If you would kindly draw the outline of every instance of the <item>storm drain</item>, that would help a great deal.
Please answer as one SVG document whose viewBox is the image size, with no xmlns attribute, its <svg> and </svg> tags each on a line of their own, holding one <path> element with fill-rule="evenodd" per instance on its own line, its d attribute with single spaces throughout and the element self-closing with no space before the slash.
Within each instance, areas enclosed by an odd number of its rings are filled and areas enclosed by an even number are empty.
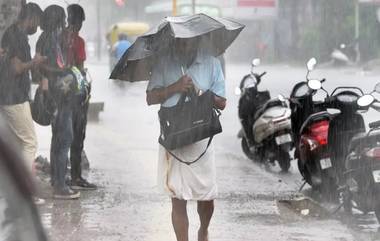
<svg viewBox="0 0 380 241">
<path fill-rule="evenodd" d="M 323 218 L 327 218 L 331 215 L 329 211 L 314 200 L 308 197 L 302 196 L 303 197 L 298 197 L 287 199 L 281 199 L 277 201 L 277 204 L 281 214 L 281 210 L 284 212 L 291 211 L 296 214 L 300 216 L 307 217 Z"/>
</svg>

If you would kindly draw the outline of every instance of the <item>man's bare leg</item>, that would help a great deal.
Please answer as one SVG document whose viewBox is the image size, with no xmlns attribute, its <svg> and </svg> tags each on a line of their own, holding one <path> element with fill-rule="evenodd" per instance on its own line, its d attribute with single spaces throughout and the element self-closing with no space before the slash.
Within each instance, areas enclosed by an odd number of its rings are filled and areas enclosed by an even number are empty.
<svg viewBox="0 0 380 241">
<path fill-rule="evenodd" d="M 187 213 L 187 201 L 173 198 L 172 201 L 172 220 L 173 226 L 177 239 L 177 241 L 188 241 L 188 233 L 189 223 Z"/>
<path fill-rule="evenodd" d="M 198 241 L 208 241 L 208 229 L 214 210 L 214 202 L 213 200 L 211 201 L 198 201 L 198 205 L 197 209 L 199 216 L 201 225 L 199 230 L 198 233 Z"/>
</svg>

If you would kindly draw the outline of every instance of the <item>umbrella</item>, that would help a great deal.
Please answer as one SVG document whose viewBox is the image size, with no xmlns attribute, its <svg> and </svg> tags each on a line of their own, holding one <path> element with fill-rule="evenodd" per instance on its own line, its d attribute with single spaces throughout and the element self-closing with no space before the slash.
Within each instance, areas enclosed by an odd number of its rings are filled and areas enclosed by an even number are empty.
<svg viewBox="0 0 380 241">
<path fill-rule="evenodd" d="M 213 18 L 203 14 L 197 14 L 191 16 L 171 17 L 167 17 L 157 26 L 138 38 L 134 44 L 126 51 L 115 67 L 111 74 L 110 79 L 118 79 L 133 82 L 138 81 L 149 80 L 152 67 L 156 61 L 156 57 L 161 56 L 172 48 L 173 40 L 178 39 L 187 39 L 200 38 L 200 46 L 208 51 L 211 55 L 216 56 L 222 55 L 240 33 L 245 26 L 233 21 L 222 18 Z"/>
</svg>

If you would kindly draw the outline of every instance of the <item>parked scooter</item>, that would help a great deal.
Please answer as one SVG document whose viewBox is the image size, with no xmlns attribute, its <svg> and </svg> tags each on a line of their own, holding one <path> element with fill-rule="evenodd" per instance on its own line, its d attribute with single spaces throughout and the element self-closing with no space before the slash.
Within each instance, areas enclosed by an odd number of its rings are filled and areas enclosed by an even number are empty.
<svg viewBox="0 0 380 241">
<path fill-rule="evenodd" d="M 338 186 L 342 185 L 343 180 L 343 175 L 345 168 L 345 159 L 348 153 L 348 147 L 352 138 L 359 133 L 362 133 L 365 129 L 364 121 L 362 115 L 358 111 L 364 109 L 357 104 L 359 98 L 364 95 L 363 91 L 357 87 L 339 87 L 334 90 L 332 94 L 325 99 L 324 106 L 328 109 L 335 109 L 340 112 L 337 114 L 331 114 L 328 130 L 327 145 L 330 159 L 326 159 L 325 165 L 330 166 L 331 164 L 331 170 L 334 174 L 335 180 L 330 182 L 330 198 L 336 200 L 338 196 Z M 309 82 L 309 87 L 314 90 L 323 89 L 321 82 L 317 81 Z M 322 161 L 320 166 L 323 166 Z"/>
<path fill-rule="evenodd" d="M 348 44 L 341 43 L 338 48 L 334 49 L 330 56 L 331 59 L 330 64 L 334 65 L 335 66 L 351 66 L 355 64 L 356 63 L 359 56 L 359 52 L 357 48 L 357 41 L 353 41 L 352 43 Z"/>
<path fill-rule="evenodd" d="M 349 146 L 348 153 L 345 163 L 344 179 L 345 183 L 342 194 L 343 200 L 343 205 L 346 212 L 351 214 L 353 207 L 365 213 L 372 211 L 374 211 L 379 222 L 380 222 L 380 121 L 369 123 L 369 131 L 360 133 L 354 136 L 351 140 Z M 375 110 L 380 111 L 379 101 L 374 98 L 372 94 L 376 92 L 380 94 L 380 82 L 371 94 L 362 96 L 356 103 L 363 108 L 371 107 Z"/>
<path fill-rule="evenodd" d="M 307 183 L 315 189 L 320 191 L 325 195 L 330 193 L 335 181 L 335 173 L 331 170 L 332 164 L 329 155 L 327 142 L 330 118 L 330 114 L 326 110 L 324 106 L 324 102 L 313 101 L 313 97 L 318 91 L 310 88 L 309 85 L 314 86 L 319 84 L 325 81 L 314 80 L 309 78 L 309 74 L 314 68 L 317 62 L 314 57 L 308 61 L 307 65 L 308 73 L 307 71 L 306 81 L 296 84 L 292 91 L 290 98 L 292 113 L 292 120 L 294 137 L 296 150 L 295 151 L 295 156 L 298 160 L 298 168 L 306 183 Z"/>
<path fill-rule="evenodd" d="M 237 92 L 241 96 L 239 102 L 239 117 L 243 128 L 239 133 L 238 137 L 242 139 L 242 148 L 244 153 L 252 160 L 263 162 L 269 162 L 273 164 L 277 161 L 284 172 L 289 171 L 291 158 L 289 152 L 293 146 L 293 142 L 291 132 L 291 111 L 286 100 L 282 95 L 274 99 L 270 99 L 270 95 L 268 91 L 258 91 L 258 86 L 266 72 L 258 74 L 253 71 L 260 63 L 259 59 L 255 59 L 252 63 L 252 67 L 251 74 L 244 77 L 241 82 Z"/>
</svg>

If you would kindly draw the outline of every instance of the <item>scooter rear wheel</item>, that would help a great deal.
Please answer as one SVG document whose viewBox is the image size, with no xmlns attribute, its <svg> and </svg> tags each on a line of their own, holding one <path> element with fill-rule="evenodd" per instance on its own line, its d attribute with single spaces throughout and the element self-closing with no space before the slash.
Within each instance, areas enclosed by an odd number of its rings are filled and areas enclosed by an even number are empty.
<svg viewBox="0 0 380 241">
<path fill-rule="evenodd" d="M 375 208 L 375 214 L 377 218 L 379 224 L 380 222 L 380 203 L 378 203 Z"/>
<path fill-rule="evenodd" d="M 279 157 L 278 162 L 281 168 L 282 172 L 288 172 L 291 165 L 291 159 L 289 153 L 284 151 L 281 151 L 279 154 L 278 159 Z"/>
<path fill-rule="evenodd" d="M 242 149 L 245 155 L 250 159 L 254 161 L 256 160 L 255 158 L 255 154 L 251 152 L 247 139 L 244 137 L 243 136 L 241 143 Z"/>
<path fill-rule="evenodd" d="M 297 161 L 299 171 L 302 176 L 306 182 L 307 183 L 311 186 L 312 186 L 311 177 L 311 175 L 307 168 L 302 162 L 299 158 Z"/>
<path fill-rule="evenodd" d="M 343 203 L 343 207 L 346 214 L 351 215 L 352 215 L 352 210 L 353 208 L 351 194 L 348 190 L 344 190 L 346 191 L 343 191 L 342 195 Z"/>
</svg>

